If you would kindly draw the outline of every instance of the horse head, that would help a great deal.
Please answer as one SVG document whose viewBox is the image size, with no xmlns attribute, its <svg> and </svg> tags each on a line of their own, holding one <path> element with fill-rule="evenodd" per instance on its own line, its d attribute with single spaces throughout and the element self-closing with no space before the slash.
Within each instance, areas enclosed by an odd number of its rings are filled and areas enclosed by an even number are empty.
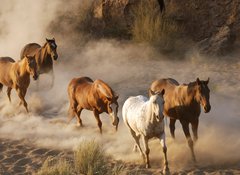
<svg viewBox="0 0 240 175">
<path fill-rule="evenodd" d="M 98 84 L 97 87 L 100 93 L 104 96 L 105 100 L 106 108 L 107 106 L 107 111 L 106 111 L 110 116 L 112 119 L 112 126 L 113 124 L 116 128 L 116 130 L 118 129 L 119 119 L 118 115 L 117 117 L 118 109 L 119 106 L 117 101 L 118 99 L 118 95 L 114 93 L 110 87 L 106 84 L 100 80 L 98 80 Z"/>
<path fill-rule="evenodd" d="M 207 113 L 211 110 L 210 99 L 209 101 L 210 97 L 210 89 L 208 87 L 209 79 L 209 77 L 207 81 L 200 81 L 199 78 L 197 78 L 196 83 L 197 83 L 196 100 L 200 103 L 203 108 L 205 113 Z"/>
<path fill-rule="evenodd" d="M 29 74 L 32 75 L 34 80 L 37 80 L 39 75 L 38 72 L 37 64 L 35 58 L 35 56 L 32 56 L 26 55 L 25 58 L 27 61 L 27 66 L 26 68 Z"/>
<path fill-rule="evenodd" d="M 57 45 L 55 41 L 55 38 L 51 39 L 47 39 L 46 37 L 47 46 L 47 50 L 48 54 L 50 54 L 52 59 L 55 60 L 57 60 L 58 56 L 57 51 Z"/>
<path fill-rule="evenodd" d="M 158 92 L 153 92 L 151 89 L 150 92 L 150 103 L 151 101 L 153 105 L 152 106 L 152 111 L 154 116 L 154 118 L 155 116 L 158 121 L 162 121 L 164 117 L 163 113 L 164 107 L 164 100 L 163 96 L 165 92 L 164 88 L 162 91 Z"/>
</svg>

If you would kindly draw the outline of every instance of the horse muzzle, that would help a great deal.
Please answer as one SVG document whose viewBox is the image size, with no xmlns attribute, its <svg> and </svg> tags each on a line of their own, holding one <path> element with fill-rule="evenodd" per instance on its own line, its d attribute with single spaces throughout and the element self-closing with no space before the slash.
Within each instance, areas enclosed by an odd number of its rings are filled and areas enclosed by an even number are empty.
<svg viewBox="0 0 240 175">
<path fill-rule="evenodd" d="M 58 59 L 58 55 L 56 54 L 52 56 L 55 61 Z"/>
<path fill-rule="evenodd" d="M 211 108 L 211 105 L 207 105 L 205 106 L 204 107 L 204 112 L 206 113 L 210 112 Z"/>
<path fill-rule="evenodd" d="M 38 75 L 34 75 L 33 78 L 35 80 L 39 79 L 38 78 Z"/>
<path fill-rule="evenodd" d="M 116 127 L 116 131 L 117 131 L 119 122 L 119 118 L 117 116 L 115 120 L 114 121 L 113 123 L 112 121 L 112 125 Z"/>
</svg>

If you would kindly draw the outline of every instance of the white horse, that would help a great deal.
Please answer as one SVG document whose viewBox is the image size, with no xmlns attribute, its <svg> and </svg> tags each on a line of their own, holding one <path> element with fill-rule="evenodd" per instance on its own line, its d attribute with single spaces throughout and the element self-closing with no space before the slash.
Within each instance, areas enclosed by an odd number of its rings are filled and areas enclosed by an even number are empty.
<svg viewBox="0 0 240 175">
<path fill-rule="evenodd" d="M 146 165 L 146 168 L 150 168 L 149 155 L 150 150 L 148 146 L 148 140 L 152 138 L 159 138 L 162 146 L 165 160 L 164 163 L 164 172 L 169 172 L 167 157 L 167 149 L 165 141 L 164 123 L 163 108 L 164 103 L 163 96 L 165 91 L 164 89 L 160 92 L 155 93 L 151 91 L 152 95 L 149 100 L 147 97 L 141 95 L 133 97 L 129 97 L 125 102 L 122 109 L 122 113 L 123 119 L 126 125 L 129 129 L 136 143 L 134 146 L 134 151 L 137 147 L 141 154 Z M 143 152 L 140 146 L 140 141 L 141 136 L 142 137 L 145 150 Z"/>
</svg>

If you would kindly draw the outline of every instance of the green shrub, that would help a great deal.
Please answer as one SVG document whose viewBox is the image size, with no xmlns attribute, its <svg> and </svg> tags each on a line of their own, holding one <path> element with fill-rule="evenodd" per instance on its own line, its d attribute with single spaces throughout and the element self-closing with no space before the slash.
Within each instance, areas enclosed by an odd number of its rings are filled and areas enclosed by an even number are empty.
<svg viewBox="0 0 240 175">
<path fill-rule="evenodd" d="M 37 174 L 38 175 L 71 175 L 73 172 L 70 164 L 65 159 L 61 158 L 60 159 L 58 158 L 48 157 L 45 161 L 40 169 Z"/>
</svg>

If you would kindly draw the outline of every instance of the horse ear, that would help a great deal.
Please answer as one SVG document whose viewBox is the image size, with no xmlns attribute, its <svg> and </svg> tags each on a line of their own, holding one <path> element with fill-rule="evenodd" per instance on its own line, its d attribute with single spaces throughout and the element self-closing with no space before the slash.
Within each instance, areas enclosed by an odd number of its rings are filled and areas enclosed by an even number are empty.
<svg viewBox="0 0 240 175">
<path fill-rule="evenodd" d="M 196 81 L 199 86 L 201 83 L 198 77 L 196 80 Z"/>
<path fill-rule="evenodd" d="M 49 39 L 46 38 L 46 42 L 49 42 Z"/>
<path fill-rule="evenodd" d="M 155 92 L 150 89 L 149 91 L 151 96 L 155 95 Z"/>
<path fill-rule="evenodd" d="M 206 82 L 206 84 L 208 84 L 210 79 L 209 76 Z"/>
<path fill-rule="evenodd" d="M 162 96 L 165 94 L 165 90 L 164 88 L 161 92 Z"/>
<path fill-rule="evenodd" d="M 118 96 L 120 95 L 116 94 L 114 96 L 116 100 L 120 97 Z"/>
<path fill-rule="evenodd" d="M 55 41 L 55 40 L 54 36 L 52 40 Z"/>
</svg>

